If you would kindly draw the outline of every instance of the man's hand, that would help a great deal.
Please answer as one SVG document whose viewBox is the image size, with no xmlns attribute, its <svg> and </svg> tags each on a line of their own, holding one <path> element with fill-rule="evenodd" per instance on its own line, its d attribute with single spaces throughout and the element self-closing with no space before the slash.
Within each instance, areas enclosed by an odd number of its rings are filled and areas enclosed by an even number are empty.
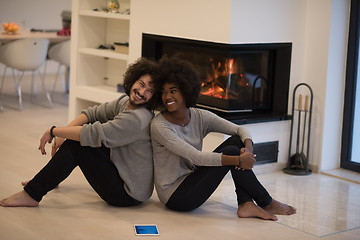
<svg viewBox="0 0 360 240">
<path fill-rule="evenodd" d="M 51 154 L 52 158 L 63 143 L 65 140 L 65 139 L 60 137 L 56 137 L 52 146 Z"/>
<path fill-rule="evenodd" d="M 40 140 L 40 144 L 38 148 L 38 150 L 40 150 L 42 155 L 46 155 L 46 152 L 45 147 L 46 143 L 51 143 L 53 138 L 52 138 L 50 133 L 50 129 L 48 129 L 48 131 L 47 129 L 43 135 Z"/>
</svg>

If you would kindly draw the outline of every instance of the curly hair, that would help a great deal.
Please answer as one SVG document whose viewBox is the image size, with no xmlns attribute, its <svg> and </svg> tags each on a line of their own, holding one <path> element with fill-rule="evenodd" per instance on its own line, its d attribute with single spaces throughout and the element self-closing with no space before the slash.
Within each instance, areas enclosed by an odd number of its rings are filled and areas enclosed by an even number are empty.
<svg viewBox="0 0 360 240">
<path fill-rule="evenodd" d="M 141 57 L 135 62 L 129 66 L 123 76 L 124 78 L 123 86 L 126 94 L 130 97 L 130 91 L 135 82 L 142 76 L 148 74 L 152 77 L 152 83 L 155 87 L 155 82 L 157 81 L 159 70 L 159 64 L 154 61 Z M 155 97 L 152 97 L 147 104 L 147 108 L 151 109 L 155 108 L 157 104 L 154 98 Z M 156 89 L 154 87 L 155 91 L 156 93 Z"/>
<path fill-rule="evenodd" d="M 170 58 L 164 55 L 159 61 L 160 74 L 158 80 L 155 84 L 157 94 L 155 98 L 158 102 L 162 102 L 161 96 L 162 88 L 165 83 L 173 83 L 177 85 L 181 93 L 184 98 L 186 103 L 186 107 L 194 107 L 197 103 L 200 91 L 201 85 L 201 81 L 198 74 L 193 65 L 189 62 L 176 57 Z"/>
</svg>

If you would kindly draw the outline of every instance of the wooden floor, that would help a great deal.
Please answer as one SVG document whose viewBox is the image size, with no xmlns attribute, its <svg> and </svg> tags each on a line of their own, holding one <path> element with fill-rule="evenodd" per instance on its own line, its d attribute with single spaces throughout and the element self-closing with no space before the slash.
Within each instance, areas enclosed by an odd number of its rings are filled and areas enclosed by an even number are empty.
<svg viewBox="0 0 360 240">
<path fill-rule="evenodd" d="M 239 219 L 236 215 L 236 203 L 233 185 L 230 178 L 226 178 L 216 192 L 205 204 L 195 211 L 187 213 L 178 213 L 165 209 L 154 193 L 151 199 L 140 206 L 128 208 L 118 208 L 109 206 L 100 199 L 87 183 L 79 170 L 75 169 L 71 176 L 62 183 L 59 188 L 48 193 L 37 208 L 0 208 L 0 240 L 17 239 L 35 240 L 44 239 L 151 239 L 227 239 L 314 240 L 312 239 L 338 240 L 360 239 L 360 181 L 350 181 L 322 174 L 312 174 L 308 176 L 293 176 L 278 172 L 262 174 L 257 176 L 274 198 L 296 206 L 299 212 L 292 216 L 279 216 L 279 221 L 275 222 L 256 219 Z M 54 97 L 54 108 L 50 108 L 40 89 L 37 98 L 30 104 L 29 90 L 24 85 L 24 106 L 22 111 L 17 110 L 16 98 L 11 96 L 14 90 L 10 88 L 6 88 L 6 96 L 1 99 L 4 105 L 4 111 L 0 113 L 0 200 L 22 189 L 20 181 L 31 179 L 49 160 L 49 156 L 42 156 L 37 149 L 40 137 L 46 129 L 53 125 L 61 126 L 67 124 L 67 95 L 58 90 Z M 160 237 L 138 237 L 134 235 L 133 224 L 158 224 Z"/>
</svg>

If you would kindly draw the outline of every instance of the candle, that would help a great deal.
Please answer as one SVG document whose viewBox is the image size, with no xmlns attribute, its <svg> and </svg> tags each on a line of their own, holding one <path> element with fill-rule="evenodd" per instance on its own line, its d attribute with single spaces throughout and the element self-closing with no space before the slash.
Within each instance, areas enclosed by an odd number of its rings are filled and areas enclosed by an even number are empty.
<svg viewBox="0 0 360 240">
<path fill-rule="evenodd" d="M 298 103 L 298 110 L 301 111 L 302 109 L 302 96 L 300 93 Z"/>
<path fill-rule="evenodd" d="M 308 111 L 309 109 L 309 105 L 308 107 L 309 101 L 309 97 L 307 94 L 305 97 L 305 111 Z"/>
</svg>

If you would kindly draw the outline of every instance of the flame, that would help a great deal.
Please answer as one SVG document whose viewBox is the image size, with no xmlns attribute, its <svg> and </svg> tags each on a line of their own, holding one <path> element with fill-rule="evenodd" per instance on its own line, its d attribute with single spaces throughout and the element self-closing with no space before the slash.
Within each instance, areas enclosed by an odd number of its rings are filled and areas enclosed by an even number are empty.
<svg viewBox="0 0 360 240">
<path fill-rule="evenodd" d="M 224 61 L 217 61 L 213 58 L 210 58 L 209 61 L 211 64 L 211 70 L 212 74 L 209 74 L 208 78 L 206 83 L 202 82 L 202 89 L 201 94 L 204 95 L 215 97 L 217 98 L 228 99 L 228 90 L 227 85 L 225 88 L 219 85 L 225 85 L 223 84 L 225 83 L 220 84 L 216 81 L 220 79 L 220 78 L 224 79 L 228 79 L 231 74 L 238 73 L 238 67 L 236 63 L 235 62 L 234 58 L 227 59 Z M 241 77 L 243 76 L 241 73 Z"/>
<path fill-rule="evenodd" d="M 234 72 L 232 71 L 234 71 L 233 67 L 234 61 L 234 59 L 229 59 L 228 64 L 228 74 L 233 74 Z"/>
</svg>

